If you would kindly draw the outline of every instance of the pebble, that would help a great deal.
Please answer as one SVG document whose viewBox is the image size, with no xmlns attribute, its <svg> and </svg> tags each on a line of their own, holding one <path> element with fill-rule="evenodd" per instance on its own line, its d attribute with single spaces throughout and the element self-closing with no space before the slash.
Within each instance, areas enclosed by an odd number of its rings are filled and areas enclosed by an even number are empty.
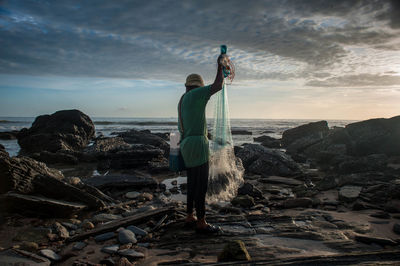
<svg viewBox="0 0 400 266">
<path fill-rule="evenodd" d="M 135 235 L 132 231 L 125 229 L 123 230 L 121 230 L 118 234 L 118 239 L 121 244 L 133 243 L 133 244 L 137 243 L 137 238 L 136 240 Z"/>
<path fill-rule="evenodd" d="M 87 221 L 85 221 L 82 223 L 82 227 L 87 230 L 93 229 L 95 227 L 93 223 L 89 221 L 85 220 Z"/>
<path fill-rule="evenodd" d="M 114 232 L 109 232 L 107 233 L 106 233 L 98 235 L 94 238 L 96 242 L 105 241 L 110 239 L 114 237 L 114 235 L 115 237 Z"/>
<path fill-rule="evenodd" d="M 117 252 L 118 252 L 119 248 L 119 245 L 116 244 L 116 245 L 107 246 L 102 248 L 101 251 L 108 254 L 113 254 Z"/>
<path fill-rule="evenodd" d="M 42 249 L 44 250 L 40 250 L 40 254 L 52 260 L 57 261 L 61 259 L 61 256 L 60 256 L 52 250 L 48 249 Z"/>
<path fill-rule="evenodd" d="M 135 265 L 131 263 L 127 258 L 123 257 L 119 260 L 118 265 L 119 266 L 132 266 Z"/>
<path fill-rule="evenodd" d="M 138 243 L 137 245 L 140 247 L 149 248 L 150 247 L 150 243 L 146 242 L 147 243 Z"/>
<path fill-rule="evenodd" d="M 65 227 L 71 230 L 77 230 L 78 228 L 78 226 L 74 224 L 66 222 L 62 222 L 61 224 Z"/>
<path fill-rule="evenodd" d="M 168 197 L 172 195 L 172 193 L 168 191 L 164 191 L 163 194 Z"/>
<path fill-rule="evenodd" d="M 37 243 L 33 242 L 22 242 L 20 246 L 21 249 L 24 250 L 32 252 L 36 252 L 39 248 L 39 245 Z"/>
<path fill-rule="evenodd" d="M 135 235 L 146 236 L 148 233 L 146 231 L 139 228 L 135 226 L 131 225 L 132 226 L 129 226 L 125 229 L 132 231 Z"/>
<path fill-rule="evenodd" d="M 178 185 L 177 184 L 177 180 L 173 180 L 172 182 L 171 180 L 171 184 L 174 186 Z"/>
<path fill-rule="evenodd" d="M 128 244 L 121 245 L 119 248 L 119 250 L 129 249 L 134 245 L 132 243 L 128 243 Z"/>
<path fill-rule="evenodd" d="M 141 201 L 151 201 L 153 199 L 153 195 L 149 193 L 145 192 L 143 193 L 137 198 Z"/>
<path fill-rule="evenodd" d="M 140 193 L 135 191 L 131 191 L 133 192 L 127 192 L 125 195 L 126 198 L 131 199 L 135 199 L 139 197 L 140 195 Z"/>
<path fill-rule="evenodd" d="M 125 249 L 127 250 L 122 250 L 118 252 L 119 255 L 129 258 L 133 259 L 137 259 L 144 258 L 145 257 L 143 253 L 135 251 L 136 250 L 129 249 Z"/>
<path fill-rule="evenodd" d="M 68 231 L 64 226 L 57 222 L 55 222 L 53 226 L 54 229 L 56 234 L 62 239 L 66 239 L 69 238 L 69 233 Z"/>
<path fill-rule="evenodd" d="M 112 266 L 116 265 L 114 260 L 111 258 L 105 258 L 107 259 L 102 259 L 100 262 L 101 265 Z"/>
<path fill-rule="evenodd" d="M 77 242 L 73 247 L 74 250 L 81 250 L 87 246 L 87 243 L 83 242 Z"/>
</svg>

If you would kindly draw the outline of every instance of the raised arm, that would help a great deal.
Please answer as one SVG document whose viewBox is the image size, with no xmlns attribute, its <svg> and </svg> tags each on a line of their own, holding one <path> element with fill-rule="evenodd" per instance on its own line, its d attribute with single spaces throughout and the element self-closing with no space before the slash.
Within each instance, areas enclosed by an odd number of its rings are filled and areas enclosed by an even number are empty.
<svg viewBox="0 0 400 266">
<path fill-rule="evenodd" d="M 210 93 L 211 91 L 211 95 L 212 95 L 221 90 L 223 85 L 224 78 L 223 71 L 223 67 L 221 63 L 222 56 L 219 56 L 217 62 L 218 60 L 218 64 L 216 77 L 214 82 L 211 86 Z"/>
</svg>

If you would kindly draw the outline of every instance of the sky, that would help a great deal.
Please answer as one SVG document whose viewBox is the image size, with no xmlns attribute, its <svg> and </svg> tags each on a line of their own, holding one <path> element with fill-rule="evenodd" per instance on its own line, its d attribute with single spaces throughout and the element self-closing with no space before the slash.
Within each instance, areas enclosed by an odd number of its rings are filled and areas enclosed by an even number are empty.
<svg viewBox="0 0 400 266">
<path fill-rule="evenodd" d="M 236 78 L 227 88 L 231 118 L 304 119 L 342 119 L 357 120 L 400 115 L 400 1 L 314 0 L 250 1 L 172 1 L 113 1 L 91 0 L 84 1 L 0 0 L 0 116 L 35 116 L 65 109 L 78 109 L 91 116 L 100 117 L 176 117 L 179 98 L 184 91 L 185 78 L 188 74 L 197 73 L 202 75 L 207 85 L 215 79 L 217 59 L 221 43 L 228 45 L 228 53 L 236 66 Z M 209 102 L 207 113 L 212 114 L 213 102 Z"/>
</svg>

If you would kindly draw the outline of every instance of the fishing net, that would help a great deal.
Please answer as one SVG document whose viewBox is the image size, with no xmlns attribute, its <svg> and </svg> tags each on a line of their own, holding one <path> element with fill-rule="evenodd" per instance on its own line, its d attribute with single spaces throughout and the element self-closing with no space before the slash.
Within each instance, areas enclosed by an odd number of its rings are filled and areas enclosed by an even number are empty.
<svg viewBox="0 0 400 266">
<path fill-rule="evenodd" d="M 212 137 L 210 151 L 211 151 L 210 162 L 209 182 L 208 186 L 207 197 L 207 202 L 222 201 L 228 201 L 236 195 L 238 187 L 243 183 L 243 177 L 244 169 L 240 160 L 237 160 L 234 153 L 234 147 L 232 139 L 227 92 L 226 79 L 228 79 L 232 82 L 234 75 L 234 69 L 233 64 L 229 59 L 229 73 L 225 67 L 224 71 L 225 77 L 222 90 L 216 93 L 215 97 L 214 112 L 214 121 L 212 129 Z"/>
</svg>

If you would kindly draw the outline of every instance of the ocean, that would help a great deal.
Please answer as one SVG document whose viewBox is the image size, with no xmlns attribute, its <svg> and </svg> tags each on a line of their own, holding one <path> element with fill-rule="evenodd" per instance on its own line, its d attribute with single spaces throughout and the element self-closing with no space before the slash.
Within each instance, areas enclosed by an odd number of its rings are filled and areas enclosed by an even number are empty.
<svg viewBox="0 0 400 266">
<path fill-rule="evenodd" d="M 251 134 L 233 134 L 233 140 L 235 145 L 241 145 L 244 143 L 253 143 L 253 138 L 263 135 L 267 135 L 276 138 L 280 138 L 285 130 L 304 124 L 311 122 L 320 121 L 311 119 L 231 119 L 231 125 L 232 131 L 244 131 L 251 132 Z M 112 136 L 114 132 L 126 131 L 131 129 L 142 130 L 147 129 L 154 133 L 161 132 L 161 133 L 177 131 L 177 118 L 120 118 L 98 117 L 92 117 L 96 131 L 96 135 Z M 0 132 L 15 130 L 19 130 L 25 127 L 29 128 L 36 117 L 0 117 Z M 17 156 L 20 148 L 16 140 L 0 140 L 0 144 L 4 145 L 10 156 Z M 329 127 L 342 127 L 350 123 L 357 122 L 352 120 L 327 120 Z M 212 125 L 212 119 L 206 121 L 210 129 Z"/>
</svg>

